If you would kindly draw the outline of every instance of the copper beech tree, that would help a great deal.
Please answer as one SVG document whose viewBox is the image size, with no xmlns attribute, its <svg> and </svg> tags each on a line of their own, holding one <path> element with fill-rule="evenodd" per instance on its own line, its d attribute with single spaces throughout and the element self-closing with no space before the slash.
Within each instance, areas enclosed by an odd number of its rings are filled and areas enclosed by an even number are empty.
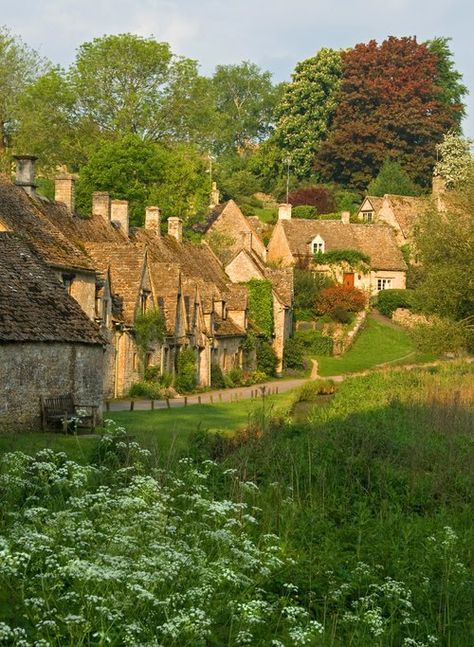
<svg viewBox="0 0 474 647">
<path fill-rule="evenodd" d="M 343 78 L 331 133 L 317 155 L 316 168 L 323 179 L 364 190 L 372 178 L 376 176 L 385 159 L 397 159 L 413 181 L 423 186 L 429 181 L 436 157 L 435 147 L 448 129 L 456 125 L 463 105 L 445 102 L 438 71 L 439 57 L 424 44 L 418 43 L 414 37 L 389 37 L 380 45 L 374 40 L 343 53 Z"/>
</svg>

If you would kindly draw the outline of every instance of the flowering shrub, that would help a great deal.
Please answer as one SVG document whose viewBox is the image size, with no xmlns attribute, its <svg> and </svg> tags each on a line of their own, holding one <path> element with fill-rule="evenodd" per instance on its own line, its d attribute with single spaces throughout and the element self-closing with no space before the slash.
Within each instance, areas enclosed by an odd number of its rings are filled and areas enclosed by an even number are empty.
<svg viewBox="0 0 474 647">
<path fill-rule="evenodd" d="M 45 449 L 32 458 L 19 452 L 5 455 L 0 481 L 2 532 L 0 539 L 0 589 L 9 601 L 10 621 L 0 623 L 0 643 L 21 647 L 55 645 L 195 646 L 209 644 L 268 644 L 268 625 L 273 627 L 274 644 L 295 645 L 312 644 L 322 628 L 298 602 L 292 586 L 275 586 L 274 578 L 288 562 L 275 535 L 261 533 L 253 539 L 257 510 L 244 500 L 258 501 L 259 489 L 254 483 L 237 480 L 233 470 L 224 470 L 208 460 L 197 469 L 189 458 L 181 461 L 173 476 L 168 472 L 145 473 L 147 453 L 132 442 L 127 442 L 125 430 L 119 429 L 100 440 L 102 460 L 95 466 L 82 466 L 67 460 L 66 455 Z M 238 502 L 215 497 L 208 484 L 215 476 L 239 491 Z M 109 458 L 118 453 L 129 456 L 115 465 Z"/>
<path fill-rule="evenodd" d="M 321 315 L 327 314 L 331 314 L 336 308 L 340 308 L 349 312 L 359 312 L 365 308 L 367 301 L 366 294 L 361 290 L 357 288 L 340 285 L 336 285 L 322 290 L 316 301 L 315 308 L 316 312 Z"/>
</svg>

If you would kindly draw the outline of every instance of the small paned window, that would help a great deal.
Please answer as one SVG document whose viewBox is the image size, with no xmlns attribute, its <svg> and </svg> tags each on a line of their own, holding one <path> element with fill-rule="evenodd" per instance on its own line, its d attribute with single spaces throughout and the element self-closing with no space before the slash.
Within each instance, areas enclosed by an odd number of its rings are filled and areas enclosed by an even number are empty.
<svg viewBox="0 0 474 647">
<path fill-rule="evenodd" d="M 364 223 L 372 223 L 373 221 L 373 211 L 363 211 L 362 214 Z"/>
<path fill-rule="evenodd" d="M 392 288 L 392 279 L 390 278 L 378 278 L 377 281 L 377 290 L 379 291 Z"/>
<path fill-rule="evenodd" d="M 62 274 L 62 279 L 63 285 L 66 290 L 68 294 L 71 294 L 72 286 L 74 279 L 75 278 L 73 274 Z"/>
<path fill-rule="evenodd" d="M 314 254 L 320 253 L 324 253 L 325 249 L 325 244 L 323 239 L 322 239 L 319 235 L 314 238 L 311 245 L 313 255 Z"/>
</svg>

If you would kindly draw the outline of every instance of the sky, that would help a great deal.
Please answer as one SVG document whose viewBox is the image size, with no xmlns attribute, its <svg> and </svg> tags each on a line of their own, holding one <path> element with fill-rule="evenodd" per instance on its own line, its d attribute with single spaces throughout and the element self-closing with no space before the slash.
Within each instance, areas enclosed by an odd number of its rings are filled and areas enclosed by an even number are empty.
<svg viewBox="0 0 474 647">
<path fill-rule="evenodd" d="M 103 35 L 128 32 L 169 42 L 174 53 L 196 59 L 200 64 L 202 74 L 211 74 L 216 64 L 231 64 L 249 60 L 272 73 L 275 81 L 289 80 L 296 63 L 315 54 L 321 47 L 344 48 L 373 39 L 380 42 L 387 36 L 415 36 L 422 41 L 438 36 L 450 36 L 456 67 L 463 75 L 465 84 L 472 94 L 467 98 L 468 115 L 463 124 L 465 135 L 474 139 L 474 63 L 473 46 L 474 2 L 469 0 L 319 0 L 21 0 L 18 4 L 9 0 L 0 0 L 0 24 L 5 25 L 32 47 L 56 64 L 67 66 L 74 60 L 76 48 L 82 43 Z"/>
</svg>

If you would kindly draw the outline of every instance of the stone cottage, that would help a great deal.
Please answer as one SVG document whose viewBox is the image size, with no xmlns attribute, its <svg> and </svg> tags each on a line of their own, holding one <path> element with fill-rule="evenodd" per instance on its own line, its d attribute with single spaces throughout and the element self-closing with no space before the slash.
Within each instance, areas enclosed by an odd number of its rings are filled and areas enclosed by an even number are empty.
<svg viewBox="0 0 474 647">
<path fill-rule="evenodd" d="M 95 406 L 100 413 L 102 405 L 103 351 L 103 340 L 96 325 L 89 319 L 75 300 L 68 294 L 55 275 L 23 237 L 3 231 L 0 238 L 0 430 L 40 430 L 40 398 L 71 394 L 76 404 Z M 3 206 L 0 202 L 0 214 Z"/>
<path fill-rule="evenodd" d="M 386 224 L 393 228 L 396 238 L 397 243 L 400 247 L 412 243 L 413 233 L 413 229 L 418 218 L 424 211 L 427 205 L 427 200 L 423 198 L 387 194 L 382 197 L 366 196 L 360 207 L 357 215 L 359 220 L 365 224 Z"/>
<path fill-rule="evenodd" d="M 271 237 L 268 248 L 268 260 L 285 268 L 296 265 L 320 271 L 331 271 L 329 267 L 317 263 L 317 252 L 323 253 L 335 250 L 356 250 L 370 257 L 369 266 L 366 271 L 358 271 L 340 266 L 335 268 L 335 279 L 346 285 L 363 289 L 370 293 L 375 293 L 381 290 L 391 288 L 405 288 L 407 267 L 392 230 L 384 225 L 356 224 L 350 223 L 348 212 L 343 212 L 341 220 L 323 221 L 308 219 L 296 219 L 288 218 L 286 209 L 284 218 L 280 218 Z"/>
</svg>

